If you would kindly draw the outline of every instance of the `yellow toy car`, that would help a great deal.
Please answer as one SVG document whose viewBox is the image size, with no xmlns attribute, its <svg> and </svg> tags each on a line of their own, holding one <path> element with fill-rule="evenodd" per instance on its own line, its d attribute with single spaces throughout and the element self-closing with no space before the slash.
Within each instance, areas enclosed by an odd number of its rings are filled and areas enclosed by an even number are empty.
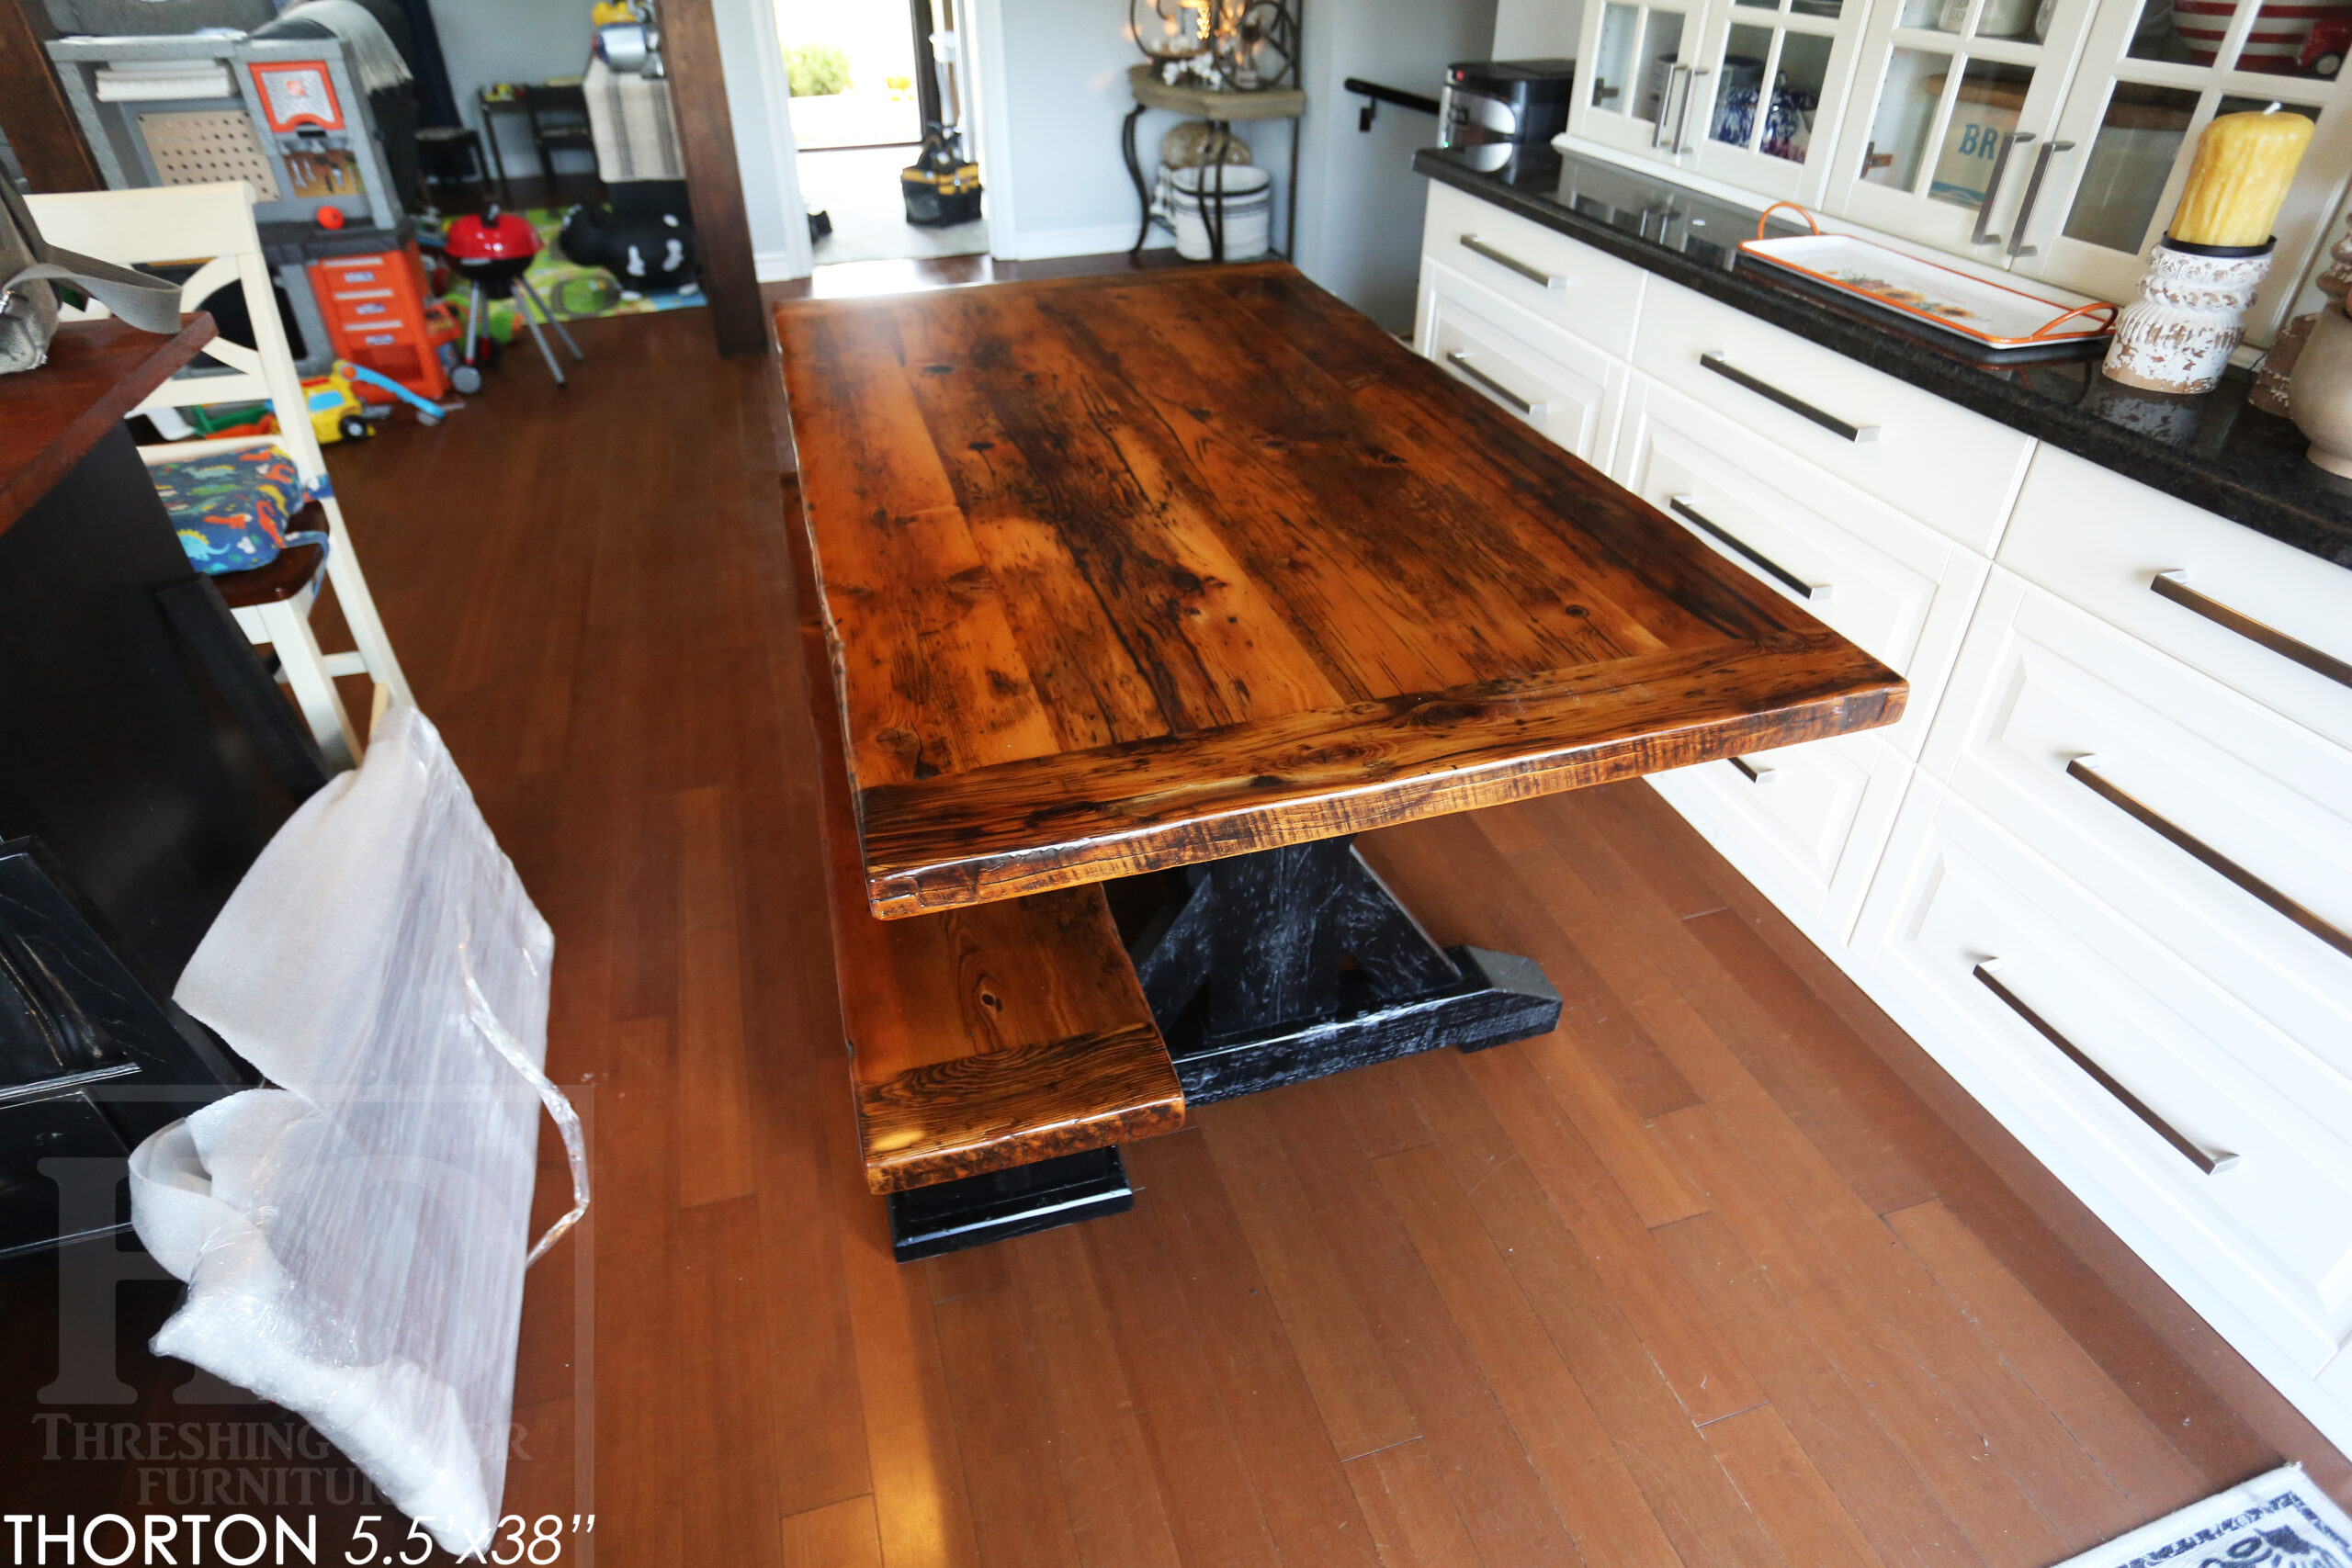
<svg viewBox="0 0 2352 1568">
<path fill-rule="evenodd" d="M 325 376 L 303 380 L 305 406 L 318 440 L 322 446 L 346 439 L 364 439 L 374 434 L 374 427 L 364 415 L 364 406 L 356 392 L 350 365 L 338 359 Z"/>
</svg>

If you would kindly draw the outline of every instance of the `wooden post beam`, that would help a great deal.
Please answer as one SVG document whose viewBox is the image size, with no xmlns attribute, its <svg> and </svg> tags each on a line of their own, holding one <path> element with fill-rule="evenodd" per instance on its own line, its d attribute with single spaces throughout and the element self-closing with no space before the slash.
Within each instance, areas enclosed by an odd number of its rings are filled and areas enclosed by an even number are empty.
<svg viewBox="0 0 2352 1568">
<path fill-rule="evenodd" d="M 0 0 L 0 132 L 5 134 L 34 193 L 44 194 L 104 188 L 97 167 L 42 45 L 55 34 L 40 0 Z"/>
<path fill-rule="evenodd" d="M 771 346 L 767 321 L 759 295 L 712 0 L 665 0 L 661 9 L 663 42 L 700 257 L 701 279 L 719 354 L 724 358 L 764 355 Z"/>
</svg>

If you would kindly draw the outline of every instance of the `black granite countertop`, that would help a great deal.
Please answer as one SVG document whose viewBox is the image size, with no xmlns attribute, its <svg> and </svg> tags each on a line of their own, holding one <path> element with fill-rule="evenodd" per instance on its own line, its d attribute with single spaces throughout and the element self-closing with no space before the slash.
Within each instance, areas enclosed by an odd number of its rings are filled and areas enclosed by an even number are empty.
<svg viewBox="0 0 2352 1568">
<path fill-rule="evenodd" d="M 2140 392 L 2106 379 L 2098 370 L 2104 345 L 2025 361 L 1985 365 L 1955 341 L 1739 255 L 1736 243 L 1755 234 L 1756 211 L 1724 203 L 1662 178 L 1540 147 L 1521 150 L 1501 168 L 1481 171 L 1462 154 L 1431 150 L 1417 154 L 1414 169 L 1987 417 L 2352 570 L 2352 491 L 2305 460 L 2306 440 L 2289 421 L 2245 406 L 2252 377 L 2233 368 L 2214 393 L 2193 399 Z M 1775 221 L 1774 231 L 1803 232 L 1802 226 Z"/>
</svg>

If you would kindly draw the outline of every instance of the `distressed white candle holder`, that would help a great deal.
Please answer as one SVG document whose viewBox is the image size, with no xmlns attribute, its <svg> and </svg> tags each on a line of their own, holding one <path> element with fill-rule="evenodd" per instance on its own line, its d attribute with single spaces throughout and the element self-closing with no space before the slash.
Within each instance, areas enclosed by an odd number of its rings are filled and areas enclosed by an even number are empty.
<svg viewBox="0 0 2352 1568">
<path fill-rule="evenodd" d="M 2165 240 L 2157 243 L 2139 287 L 2139 299 L 2121 311 L 2103 368 L 2106 377 L 2133 388 L 2169 393 L 2204 393 L 2214 389 L 2243 335 L 2243 317 L 2270 267 L 2275 240 L 2259 247 L 2190 246 Z"/>
</svg>

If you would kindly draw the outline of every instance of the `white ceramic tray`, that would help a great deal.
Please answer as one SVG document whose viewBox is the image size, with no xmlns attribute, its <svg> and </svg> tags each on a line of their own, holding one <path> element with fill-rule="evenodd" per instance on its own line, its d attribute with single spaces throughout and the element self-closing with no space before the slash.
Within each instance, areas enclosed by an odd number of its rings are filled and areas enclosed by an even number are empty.
<svg viewBox="0 0 2352 1568">
<path fill-rule="evenodd" d="M 2009 350 L 2085 342 L 2111 335 L 2118 307 L 2104 300 L 2077 305 L 2030 289 L 1986 282 L 1853 236 L 1819 233 L 1764 240 L 1760 219 L 1758 238 L 1740 243 L 1739 251 L 1756 259 L 1933 326 L 1986 349 Z"/>
</svg>

